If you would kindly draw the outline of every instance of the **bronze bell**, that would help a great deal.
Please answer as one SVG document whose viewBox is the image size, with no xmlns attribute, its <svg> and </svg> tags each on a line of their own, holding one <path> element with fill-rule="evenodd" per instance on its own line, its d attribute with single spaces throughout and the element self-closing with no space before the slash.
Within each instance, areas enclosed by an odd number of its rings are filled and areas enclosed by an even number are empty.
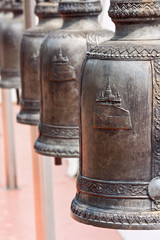
<svg viewBox="0 0 160 240">
<path fill-rule="evenodd" d="M 99 45 L 88 52 L 84 66 L 82 75 L 80 105 L 80 171 L 77 181 L 77 193 L 71 207 L 73 218 L 80 222 L 101 227 L 125 229 L 160 229 L 160 120 L 160 103 L 159 99 L 160 93 L 160 11 L 160 1 L 152 0 L 129 0 L 127 1 L 111 0 L 109 14 L 116 26 L 116 32 L 112 40 Z"/>
<path fill-rule="evenodd" d="M 60 157 L 68 157 L 75 158 L 79 157 L 79 129 L 78 124 L 79 116 L 78 112 L 79 92 L 79 84 L 81 72 L 81 67 L 86 51 L 92 44 L 96 44 L 100 41 L 110 38 L 113 34 L 112 32 L 106 30 L 102 30 L 97 21 L 97 17 L 101 11 L 101 6 L 99 0 L 95 1 L 92 0 L 88 1 L 84 0 L 78 1 L 65 1 L 67 0 L 59 2 L 59 12 L 64 21 L 63 27 L 48 36 L 43 44 L 40 57 L 41 71 L 40 77 L 41 81 L 41 94 L 42 98 L 41 103 L 41 115 L 39 128 L 40 134 L 35 143 L 35 149 L 38 153 L 51 156 Z"/>
<path fill-rule="evenodd" d="M 13 15 L 11 11 L 11 5 L 10 1 L 6 0 L 7 1 L 1 0 L 0 3 L 0 69 L 1 67 L 1 59 L 2 43 L 1 39 L 2 35 L 3 25 L 7 23 L 6 22 L 13 18 Z"/>
<path fill-rule="evenodd" d="M 21 108 L 20 112 L 17 116 L 17 122 L 21 123 L 33 125 L 37 125 L 39 123 L 40 113 L 39 114 L 40 108 L 40 95 L 39 64 L 39 57 L 40 47 L 42 42 L 47 34 L 53 31 L 53 30 L 62 26 L 62 20 L 58 13 L 58 2 L 56 1 L 52 2 L 48 0 L 49 1 L 40 1 L 36 1 L 35 13 L 39 18 L 39 24 L 35 27 L 28 30 L 24 32 L 21 47 L 21 73 L 22 89 L 21 104 Z"/>
<path fill-rule="evenodd" d="M 1 72 L 1 76 L 0 87 L 3 88 L 18 88 L 20 87 L 20 83 L 19 62 L 19 52 L 21 39 L 24 27 L 23 15 L 21 14 L 23 13 L 22 8 L 22 1 L 20 0 L 14 0 L 11 5 L 13 14 L 14 15 L 13 19 L 4 24 L 1 38 L 1 42 L 2 46 L 1 51 L 2 56 L 1 57 L 1 63 L 2 67 Z"/>
</svg>

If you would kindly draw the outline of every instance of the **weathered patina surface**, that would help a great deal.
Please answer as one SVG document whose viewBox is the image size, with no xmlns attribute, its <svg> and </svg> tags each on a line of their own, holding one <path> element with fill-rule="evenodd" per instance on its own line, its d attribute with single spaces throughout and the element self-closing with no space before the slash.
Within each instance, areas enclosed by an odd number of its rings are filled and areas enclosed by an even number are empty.
<svg viewBox="0 0 160 240">
<path fill-rule="evenodd" d="M 50 0 L 46 1 L 37 1 L 35 8 L 35 13 L 39 18 L 39 23 L 36 27 L 26 30 L 23 35 L 21 46 L 21 81 L 22 89 L 21 100 L 20 104 L 22 108 L 17 116 L 17 121 L 20 123 L 32 125 L 38 125 L 40 116 L 40 87 L 39 68 L 40 70 L 39 62 L 40 48 L 42 43 L 44 39 L 49 33 L 62 26 L 62 20 L 58 13 L 58 0 L 53 3 Z"/>
<path fill-rule="evenodd" d="M 40 130 L 40 135 L 35 144 L 35 148 L 38 153 L 51 156 L 68 157 L 79 157 L 79 129 L 78 125 L 79 119 L 79 110 L 78 106 L 79 100 L 79 87 L 82 63 L 84 59 L 86 51 L 93 45 L 97 45 L 102 40 L 111 38 L 113 36 L 112 32 L 106 30 L 102 30 L 97 21 L 97 17 L 101 11 L 101 6 L 99 1 L 61 1 L 59 4 L 59 11 L 64 21 L 63 27 L 52 34 L 50 34 L 43 44 L 41 52 L 41 97 L 42 95 L 41 104 L 41 116 L 39 128 Z"/>
<path fill-rule="evenodd" d="M 160 229 L 160 223 L 160 151 L 160 79 L 160 14 L 159 9 L 160 5 L 160 1 L 134 0 L 111 0 L 109 14 L 116 25 L 116 32 L 114 36 L 111 40 L 91 49 L 87 54 L 86 60 L 83 66 L 83 70 L 81 86 L 80 107 L 80 171 L 77 182 L 77 193 L 71 207 L 73 218 L 81 222 L 97 226 L 103 227 L 125 229 Z"/>
<path fill-rule="evenodd" d="M 22 0 L 16 0 L 18 1 L 13 0 L 15 1 L 11 1 L 10 5 L 8 0 L 4 5 L 4 10 L 5 12 L 9 11 L 9 10 L 11 6 L 11 10 L 13 13 L 13 19 L 4 22 L 3 25 L 1 37 L 1 76 L 0 87 L 3 88 L 17 88 L 17 90 L 20 86 L 20 65 L 19 61 L 20 47 L 21 40 L 24 28 L 23 14 L 22 5 Z"/>
</svg>

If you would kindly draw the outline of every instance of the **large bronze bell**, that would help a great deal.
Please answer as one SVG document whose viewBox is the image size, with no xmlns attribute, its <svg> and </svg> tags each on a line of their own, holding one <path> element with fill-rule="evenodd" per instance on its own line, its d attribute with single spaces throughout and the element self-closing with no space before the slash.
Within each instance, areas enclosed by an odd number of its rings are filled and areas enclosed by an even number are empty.
<svg viewBox="0 0 160 240">
<path fill-rule="evenodd" d="M 71 207 L 73 218 L 80 222 L 97 226 L 103 227 L 125 229 L 160 229 L 160 113 L 160 22 L 160 1 L 152 0 L 129 0 L 127 1 L 111 0 L 109 14 L 116 26 L 116 32 L 112 40 L 99 45 L 88 52 L 84 65 L 82 79 L 80 103 L 81 108 L 80 117 L 80 171 L 77 182 L 77 193 Z"/>
<path fill-rule="evenodd" d="M 59 12 L 64 21 L 63 28 L 54 32 L 55 33 L 49 35 L 43 44 L 41 51 L 41 90 L 42 94 L 41 107 L 41 116 L 39 128 L 40 132 L 39 137 L 35 143 L 35 148 L 38 153 L 51 156 L 60 157 L 79 157 L 79 129 L 78 124 L 79 116 L 78 112 L 79 92 L 79 84 L 81 72 L 81 67 L 86 51 L 92 44 L 96 44 L 105 39 L 109 39 L 113 33 L 106 30 L 102 30 L 97 21 L 97 17 L 101 11 L 101 6 L 99 1 L 85 1 L 61 1 L 59 4 Z"/>
<path fill-rule="evenodd" d="M 1 63 L 2 67 L 1 72 L 1 76 L 0 87 L 3 88 L 18 88 L 20 87 L 20 83 L 19 62 L 19 52 L 21 39 L 24 28 L 24 24 L 22 12 L 22 1 L 20 0 L 16 0 L 12 1 L 12 11 L 14 15 L 13 19 L 5 24 L 3 25 L 3 29 L 1 39 Z"/>
<path fill-rule="evenodd" d="M 39 59 L 40 47 L 42 42 L 47 34 L 62 26 L 62 20 L 58 13 L 58 1 L 54 2 L 47 0 L 49 1 L 36 1 L 35 13 L 39 18 L 39 24 L 35 27 L 26 31 L 23 36 L 21 47 L 21 77 L 22 87 L 21 108 L 20 112 L 17 116 L 17 122 L 21 123 L 33 125 L 37 125 L 39 123 L 40 113 L 40 91 L 39 68 Z"/>
</svg>

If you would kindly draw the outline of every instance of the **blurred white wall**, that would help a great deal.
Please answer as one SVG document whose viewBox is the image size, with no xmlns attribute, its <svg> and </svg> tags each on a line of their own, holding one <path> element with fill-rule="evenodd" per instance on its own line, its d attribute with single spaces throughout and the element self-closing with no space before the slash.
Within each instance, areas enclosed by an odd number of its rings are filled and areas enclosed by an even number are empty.
<svg viewBox="0 0 160 240">
<path fill-rule="evenodd" d="M 103 8 L 102 12 L 99 16 L 99 22 L 103 28 L 106 28 L 110 30 L 115 31 L 115 27 L 114 23 L 113 23 L 108 15 L 108 11 L 110 3 L 110 0 L 101 0 L 101 3 Z"/>
</svg>

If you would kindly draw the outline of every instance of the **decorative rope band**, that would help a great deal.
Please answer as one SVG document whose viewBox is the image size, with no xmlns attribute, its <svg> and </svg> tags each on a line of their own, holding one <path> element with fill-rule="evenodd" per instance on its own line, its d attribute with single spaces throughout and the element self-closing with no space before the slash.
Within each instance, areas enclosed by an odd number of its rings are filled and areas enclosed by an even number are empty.
<svg viewBox="0 0 160 240">
<path fill-rule="evenodd" d="M 35 14 L 40 18 L 50 18 L 58 16 L 57 17 L 59 16 L 58 11 L 58 3 L 45 3 L 41 4 L 37 4 L 35 8 Z"/>
<path fill-rule="evenodd" d="M 42 122 L 39 126 L 41 134 L 47 136 L 55 138 L 59 138 L 72 139 L 78 139 L 79 137 L 79 128 L 77 127 L 59 126 L 53 126 L 45 124 L 42 124 Z"/>
<path fill-rule="evenodd" d="M 112 44 L 115 42 L 109 41 L 104 45 L 100 45 L 93 48 L 88 52 L 87 53 L 87 58 L 107 59 L 122 59 L 126 60 L 130 59 L 137 60 L 135 59 L 142 60 L 151 60 L 156 58 L 160 58 L 160 46 L 154 45 L 152 47 L 151 43 L 150 45 L 146 44 L 143 42 L 143 45 L 132 43 L 127 43 L 127 45 L 126 45 L 122 42 L 123 43 Z"/>
<path fill-rule="evenodd" d="M 76 14 L 76 16 L 81 15 L 86 15 L 86 12 L 88 16 L 90 14 L 93 15 L 98 15 L 102 10 L 101 6 L 100 1 L 92 1 L 88 2 L 84 1 L 82 2 L 60 2 L 59 5 L 59 13 L 63 15 L 72 15 Z"/>
<path fill-rule="evenodd" d="M 127 2 L 122 1 L 124 2 L 112 1 L 110 7 L 109 11 L 109 15 L 112 19 L 121 18 L 123 19 L 128 18 L 149 18 L 160 17 L 160 3 L 159 1 L 149 2 L 151 1 L 145 2 L 143 1 Z"/>
<path fill-rule="evenodd" d="M 20 75 L 19 71 L 16 70 L 18 69 L 3 69 L 2 68 L 1 73 L 2 78 L 15 77 L 19 77 Z"/>
<path fill-rule="evenodd" d="M 40 138 L 38 138 L 35 143 L 34 146 L 35 150 L 39 153 L 46 155 L 52 156 L 69 157 L 79 157 L 79 149 L 78 140 L 75 140 L 77 144 L 78 145 L 72 146 L 72 144 L 68 146 L 61 144 L 63 145 L 60 145 L 45 143 L 43 140 L 42 143 Z"/>
<path fill-rule="evenodd" d="M 40 101 L 38 100 L 22 99 L 21 98 L 21 103 L 20 104 L 23 109 L 26 109 L 38 111 L 40 110 Z"/>
<path fill-rule="evenodd" d="M 106 181 L 93 179 L 85 177 L 83 177 L 79 175 L 78 177 L 77 184 L 78 190 L 85 193 L 103 197 L 118 198 L 144 198 L 149 198 L 148 193 L 148 182 L 134 182 L 114 181 Z"/>
<path fill-rule="evenodd" d="M 115 229 L 115 225 L 118 228 L 122 228 L 126 229 L 128 226 L 128 229 L 159 229 L 160 225 L 160 216 L 158 210 L 157 212 L 153 211 L 147 212 L 148 211 L 140 212 L 134 212 L 134 211 L 130 213 L 124 211 L 107 210 L 89 206 L 84 204 L 82 204 L 76 200 L 76 198 L 72 201 L 71 210 L 72 212 L 77 219 L 78 220 L 84 222 L 86 219 L 89 224 L 89 222 L 94 225 L 94 221 L 96 225 L 99 224 L 99 226 L 105 226 L 112 228 L 113 224 Z"/>
</svg>

